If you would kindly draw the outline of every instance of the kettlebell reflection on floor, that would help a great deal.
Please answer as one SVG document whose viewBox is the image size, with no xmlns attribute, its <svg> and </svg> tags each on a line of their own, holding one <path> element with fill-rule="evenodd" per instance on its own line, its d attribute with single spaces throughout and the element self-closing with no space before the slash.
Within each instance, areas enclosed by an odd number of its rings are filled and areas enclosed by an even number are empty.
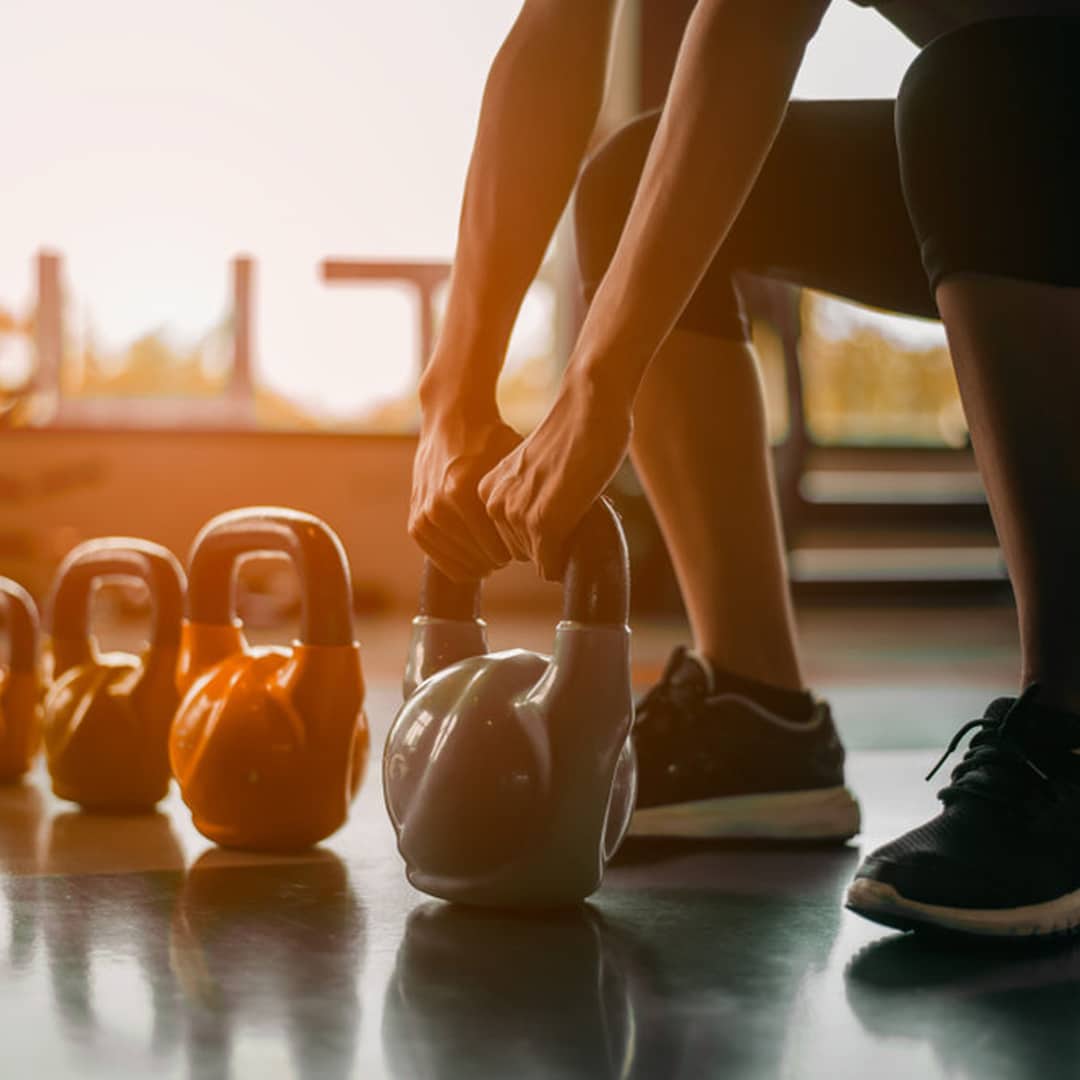
<svg viewBox="0 0 1080 1080">
<path fill-rule="evenodd" d="M 452 1076 L 585 1076 L 598 1078 L 630 1076 L 637 1051 L 631 942 L 589 904 L 549 913 L 494 912 L 428 902 L 410 913 L 385 999 L 382 1034 L 385 1056 L 398 1080 L 424 1080 Z"/>
<path fill-rule="evenodd" d="M 187 1015 L 189 1064 L 194 1075 L 227 1075 L 235 1044 L 246 1029 L 270 1039 L 285 1038 L 296 1076 L 326 1078 L 350 1076 L 362 1014 L 358 985 L 365 957 L 366 912 L 352 890 L 346 865 L 330 851 L 317 849 L 300 859 L 268 862 L 214 850 L 206 853 L 190 868 L 168 933 L 172 970 L 182 990 Z"/>
<path fill-rule="evenodd" d="M 0 785 L 0 875 L 8 916 L 8 938 L 6 953 L 11 972 L 22 974 L 32 964 L 38 933 L 38 920 L 36 908 L 32 903 L 25 904 L 20 901 L 34 879 L 18 876 L 36 870 L 40 860 L 46 822 L 46 801 L 37 785 L 22 781 Z"/>
<path fill-rule="evenodd" d="M 119 817 L 72 811 L 48 817 L 48 801 L 36 785 L 0 787 L 0 924 L 6 931 L 0 954 L 5 989 L 37 999 L 36 1013 L 53 1016 L 60 1060 L 70 1058 L 91 1075 L 151 1074 L 186 1060 L 191 1075 L 228 1076 L 239 1045 L 283 1046 L 298 1076 L 335 1077 L 351 1075 L 361 1020 L 359 984 L 365 959 L 366 915 L 352 888 L 346 866 L 337 856 L 320 849 L 299 858 L 273 861 L 212 850 L 185 871 L 183 852 L 168 815 L 156 813 Z"/>
<path fill-rule="evenodd" d="M 385 1000 L 382 1034 L 385 1057 L 398 1080 L 467 1080 L 475 1076 L 625 1078 L 662 1076 L 674 1080 L 698 1080 L 703 1077 L 783 1075 L 793 1013 L 828 965 L 842 917 L 838 898 L 858 853 L 846 850 L 820 853 L 681 856 L 669 870 L 669 885 L 659 886 L 655 877 L 634 887 L 623 887 L 624 872 L 614 871 L 600 901 L 554 912 L 503 912 L 428 903 L 410 913 Z"/>
<path fill-rule="evenodd" d="M 86 1047 L 96 1066 L 108 1067 L 108 1060 L 95 1057 L 107 1045 L 137 1047 L 151 1060 L 163 1060 L 178 1047 L 182 1031 L 180 1005 L 169 962 L 167 929 L 182 881 L 183 853 L 168 816 L 156 813 L 121 818 L 73 811 L 57 814 L 49 823 L 41 875 L 23 879 L 33 891 L 29 898 L 41 923 L 56 1013 L 69 1041 Z M 114 846 L 119 824 L 123 824 L 124 850 L 110 871 L 102 867 L 101 852 Z M 158 869 L 130 872 L 147 861 Z M 140 974 L 137 983 L 130 979 L 132 967 Z"/>
</svg>

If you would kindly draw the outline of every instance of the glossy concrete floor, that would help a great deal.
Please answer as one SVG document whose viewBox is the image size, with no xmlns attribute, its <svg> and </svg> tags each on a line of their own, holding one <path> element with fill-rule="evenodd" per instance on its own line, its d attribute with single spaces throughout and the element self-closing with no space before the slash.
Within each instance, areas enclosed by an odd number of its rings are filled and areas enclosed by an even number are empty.
<svg viewBox="0 0 1080 1080">
<path fill-rule="evenodd" d="M 307 857 L 285 859 L 247 857 L 215 849 L 195 832 L 175 794 L 156 816 L 123 819 L 87 816 L 52 798 L 44 774 L 0 793 L 0 1077 L 392 1077 L 396 1078 L 683 1077 L 996 1078 L 1077 1076 L 1080 1069 L 1080 946 L 1045 949 L 947 947 L 893 934 L 841 910 L 841 897 L 861 851 L 929 815 L 935 788 L 920 781 L 936 750 L 924 749 L 855 750 L 849 775 L 864 804 L 866 831 L 857 844 L 839 849 L 770 850 L 630 843 L 590 904 L 564 914 L 530 918 L 462 910 L 424 898 L 406 885 L 372 766 L 348 827 Z M 848 741 L 872 745 L 871 732 L 893 724 L 889 701 L 916 701 L 948 731 L 963 719 L 953 708 L 982 692 L 976 683 L 926 690 L 900 682 L 894 688 L 845 686 Z M 378 682 L 370 700 L 377 735 L 385 730 L 395 704 L 392 685 Z"/>
</svg>

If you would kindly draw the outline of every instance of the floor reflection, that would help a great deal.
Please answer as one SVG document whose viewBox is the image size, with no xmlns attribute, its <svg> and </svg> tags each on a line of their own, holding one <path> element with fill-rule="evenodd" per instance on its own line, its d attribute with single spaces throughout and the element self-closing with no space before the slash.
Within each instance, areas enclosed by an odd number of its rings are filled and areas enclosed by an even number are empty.
<svg viewBox="0 0 1080 1080">
<path fill-rule="evenodd" d="M 585 904 L 565 912 L 525 915 L 486 912 L 432 903 L 411 912 L 384 1005 L 383 1038 L 386 1056 L 394 1076 L 406 1080 L 453 1076 L 586 1076 L 600 1078 L 628 1076 L 635 1054 L 635 1016 L 629 943 L 592 907 Z"/>
<path fill-rule="evenodd" d="M 365 952 L 365 917 L 343 862 L 329 851 L 318 850 L 300 860 L 237 863 L 236 856 L 212 850 L 189 868 L 169 936 L 174 971 L 183 990 L 189 1021 L 188 1054 L 195 1075 L 227 1076 L 234 1042 L 242 1028 L 287 1041 L 295 1077 L 345 1078 L 351 1073 L 360 1021 L 358 983 Z"/>
<path fill-rule="evenodd" d="M 20 879 L 9 875 L 28 871 L 35 872 L 39 867 L 47 818 L 45 797 L 36 785 L 23 781 L 0 787 L 0 877 L 9 917 L 7 956 L 11 972 L 23 973 L 32 964 L 38 932 L 34 905 L 17 903 L 21 887 Z"/>
<path fill-rule="evenodd" d="M 112 819 L 72 810 L 32 783 L 0 789 L 0 1014 L 5 1022 L 0 1077 L 199 1078 L 392 1076 L 397 1080 L 536 1080 L 559 1077 L 695 1080 L 705 1077 L 954 1077 L 960 1080 L 1073 1077 L 1080 1054 L 1080 946 L 965 948 L 889 934 L 843 911 L 841 898 L 859 859 L 859 850 L 660 843 L 628 844 L 590 904 L 559 914 L 486 913 L 428 901 L 407 887 L 375 795 L 360 809 L 367 816 L 334 839 L 334 847 L 292 859 L 213 850 L 186 866 L 202 846 L 179 812 Z M 884 760 L 872 792 L 888 794 L 892 763 Z M 907 803 L 898 796 L 877 812 L 897 816 Z"/>
<path fill-rule="evenodd" d="M 800 1023 L 809 1004 L 804 988 L 829 965 L 842 918 L 840 897 L 858 855 L 851 849 L 784 855 L 716 853 L 678 860 L 664 872 L 664 879 L 687 882 L 681 887 L 640 887 L 613 894 L 608 908 L 615 926 L 633 926 L 637 964 L 638 1051 L 633 1076 L 698 1079 L 703 1076 L 762 1077 L 803 1074 L 800 1063 L 786 1060 L 790 1033 L 800 1008 Z M 660 875 L 654 859 L 651 871 Z"/>
<path fill-rule="evenodd" d="M 840 895 L 858 856 L 854 850 L 736 858 L 698 847 L 697 856 L 681 860 L 667 876 L 685 887 L 620 888 L 619 877 L 590 904 L 560 915 L 493 914 L 428 903 L 410 914 L 385 1000 L 382 1036 L 386 1058 L 398 1080 L 465 1077 L 631 1077 L 772 1076 L 780 1073 L 792 1011 L 808 976 L 821 970 L 829 960 L 841 919 Z M 651 850 L 649 861 L 655 874 L 659 854 Z"/>
<path fill-rule="evenodd" d="M 7 873 L 33 872 L 39 865 L 43 832 L 47 819 L 47 798 L 37 785 L 24 779 L 11 784 L 0 784 L 0 872 Z"/>
<path fill-rule="evenodd" d="M 865 948 L 851 961 L 846 972 L 847 997 L 853 1011 L 866 1030 L 877 1037 L 899 1036 L 928 1043 L 948 1075 L 989 1080 L 1076 1078 L 1080 1064 L 1080 944 L 1069 942 L 1036 946 L 1014 942 L 986 945 L 892 935 Z"/>
<path fill-rule="evenodd" d="M 5 815 L 0 832 L 0 869 L 11 928 L 12 974 L 32 982 L 36 968 L 45 968 L 48 999 L 36 1002 L 42 1024 L 51 1011 L 56 1023 L 48 1025 L 78 1056 L 81 1068 L 103 1072 L 130 1067 L 132 1060 L 147 1063 L 165 1058 L 180 1044 L 182 1025 L 169 964 L 166 934 L 179 893 L 184 858 L 168 817 L 160 813 L 135 818 L 96 816 L 73 811 L 49 815 L 47 797 L 28 784 L 20 789 L 5 789 L 2 802 Z M 131 852 L 153 851 L 156 864 L 174 868 L 152 873 L 90 874 L 78 871 L 120 855 L 125 847 Z"/>
<path fill-rule="evenodd" d="M 260 1061 L 273 1060 L 278 1046 L 292 1063 L 289 1076 L 332 1078 L 352 1075 L 361 1014 L 358 984 L 365 956 L 365 915 L 342 859 L 323 849 L 295 859 L 271 860 L 212 850 L 185 870 L 183 849 L 168 815 L 160 813 L 117 817 L 64 810 L 29 783 L 0 790 L 0 886 L 8 930 L 0 959 L 0 1006 L 7 1017 L 18 1005 L 49 1038 L 37 1039 L 29 1029 L 8 1042 L 8 1050 L 33 1055 L 35 1068 L 11 1075 L 164 1075 L 186 1070 L 190 1076 L 224 1077 L 248 1072 L 234 1060 L 246 1048 Z"/>
</svg>

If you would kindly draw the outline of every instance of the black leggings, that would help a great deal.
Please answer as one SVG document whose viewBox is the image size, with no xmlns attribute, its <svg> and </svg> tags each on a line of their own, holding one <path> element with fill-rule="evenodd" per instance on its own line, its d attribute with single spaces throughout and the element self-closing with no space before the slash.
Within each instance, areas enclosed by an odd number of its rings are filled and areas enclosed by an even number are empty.
<svg viewBox="0 0 1080 1080">
<path fill-rule="evenodd" d="M 922 51 L 905 77 L 896 101 L 793 101 L 755 185 L 679 322 L 679 327 L 731 339 L 745 339 L 747 328 L 734 280 L 736 270 L 767 275 L 901 313 L 937 317 L 933 288 L 948 274 L 962 272 L 994 274 L 1060 285 L 1080 284 L 1080 17 L 1042 17 L 988 21 L 943 36 Z M 580 271 L 586 299 L 591 299 L 618 241 L 660 114 L 650 112 L 622 128 L 589 160 L 576 193 L 575 218 Z"/>
</svg>

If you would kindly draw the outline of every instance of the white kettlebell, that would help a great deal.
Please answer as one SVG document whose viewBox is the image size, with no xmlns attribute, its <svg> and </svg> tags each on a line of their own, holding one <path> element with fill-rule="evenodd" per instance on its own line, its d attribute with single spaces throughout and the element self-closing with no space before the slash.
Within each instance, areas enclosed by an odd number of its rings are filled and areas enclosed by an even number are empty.
<svg viewBox="0 0 1080 1080">
<path fill-rule="evenodd" d="M 386 740 L 383 762 L 384 796 L 411 884 L 432 896 L 475 905 L 542 908 L 579 902 L 598 888 L 606 865 L 626 832 L 636 796 L 636 763 L 630 737 L 634 709 L 630 683 L 629 570 L 625 539 L 616 513 L 605 499 L 598 501 L 576 530 L 563 580 L 564 606 L 552 657 L 521 649 L 488 654 L 483 621 L 478 617 L 479 583 L 456 585 L 427 562 L 405 675 L 405 700 Z"/>
</svg>

